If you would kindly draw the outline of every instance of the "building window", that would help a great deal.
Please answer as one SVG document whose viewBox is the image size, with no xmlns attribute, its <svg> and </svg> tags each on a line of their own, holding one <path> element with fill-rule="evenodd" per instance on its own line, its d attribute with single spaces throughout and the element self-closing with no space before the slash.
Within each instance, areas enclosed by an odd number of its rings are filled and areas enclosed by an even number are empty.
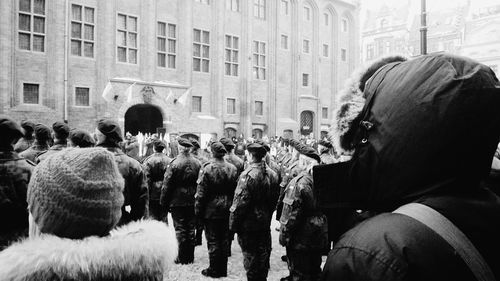
<svg viewBox="0 0 500 281">
<path fill-rule="evenodd" d="M 309 53 L 310 51 L 310 41 L 305 39 L 303 41 L 303 52 L 305 53 Z"/>
<path fill-rule="evenodd" d="M 309 74 L 303 73 L 302 86 L 307 87 L 309 86 Z"/>
<path fill-rule="evenodd" d="M 123 14 L 118 14 L 117 19 L 117 36 L 116 40 L 117 44 L 117 57 L 119 62 L 124 62 L 126 63 L 137 64 L 138 43 L 137 42 L 138 34 L 137 21 L 137 17 L 132 16 Z"/>
<path fill-rule="evenodd" d="M 322 119 L 328 119 L 328 107 L 322 107 Z"/>
<path fill-rule="evenodd" d="M 200 96 L 193 96 L 192 99 L 192 112 L 202 112 L 202 97 Z"/>
<path fill-rule="evenodd" d="M 228 98 L 227 101 L 227 114 L 236 114 L 236 99 L 230 98 Z"/>
<path fill-rule="evenodd" d="M 24 83 L 23 86 L 23 103 L 26 104 L 39 104 L 39 99 L 40 101 L 39 94 L 39 86 L 38 84 L 34 84 Z"/>
<path fill-rule="evenodd" d="M 288 0 L 281 0 L 281 10 L 283 15 L 288 15 L 289 13 L 289 4 Z"/>
<path fill-rule="evenodd" d="M 239 12 L 240 10 L 240 0 L 226 0 L 226 7 L 227 9 L 235 12 Z"/>
<path fill-rule="evenodd" d="M 88 107 L 90 104 L 90 99 L 89 88 L 77 87 L 75 89 L 75 106 L 84 106 Z"/>
<path fill-rule="evenodd" d="M 239 38 L 235 36 L 226 35 L 225 38 L 225 74 L 227 75 L 234 76 L 238 76 L 239 58 Z"/>
<path fill-rule="evenodd" d="M 366 59 L 369 60 L 373 59 L 374 55 L 374 45 L 372 44 L 367 44 L 367 50 Z"/>
<path fill-rule="evenodd" d="M 380 24 L 378 25 L 380 25 L 380 29 L 384 29 L 386 27 L 387 23 L 387 19 L 384 18 L 380 20 Z"/>
<path fill-rule="evenodd" d="M 157 29 L 157 58 L 158 60 L 157 65 L 160 67 L 166 67 L 174 69 L 176 68 L 176 38 L 177 40 L 176 31 L 176 25 L 172 24 L 168 24 L 163 22 L 158 22 Z"/>
<path fill-rule="evenodd" d="M 200 3 L 209 5 L 210 4 L 210 0 L 195 0 L 195 1 Z"/>
<path fill-rule="evenodd" d="M 305 20 L 310 21 L 311 16 L 310 13 L 310 8 L 308 7 L 304 7 L 304 16 Z"/>
<path fill-rule="evenodd" d="M 261 19 L 265 19 L 266 4 L 266 0 L 254 0 L 254 16 L 257 18 Z"/>
<path fill-rule="evenodd" d="M 347 19 L 342 19 L 342 30 L 343 32 L 347 32 L 348 30 L 348 24 Z"/>
<path fill-rule="evenodd" d="M 19 0 L 19 12 L 18 39 L 19 49 L 26 50 L 30 50 L 40 52 L 44 52 L 45 48 L 45 0 Z"/>
<path fill-rule="evenodd" d="M 281 48 L 287 50 L 288 48 L 288 36 L 286 35 L 281 35 Z"/>
<path fill-rule="evenodd" d="M 346 49 L 341 49 L 341 57 L 342 61 L 346 61 L 347 53 Z"/>
<path fill-rule="evenodd" d="M 194 29 L 193 50 L 193 71 L 209 73 L 210 56 L 209 54 L 210 48 L 210 36 L 209 32 L 204 30 Z"/>
<path fill-rule="evenodd" d="M 94 29 L 95 25 L 94 16 L 94 8 L 89 7 L 85 7 L 78 5 L 72 4 L 71 27 L 71 54 L 77 56 L 83 56 L 91 58 L 95 57 L 94 56 Z"/>
<path fill-rule="evenodd" d="M 266 45 L 264 42 L 254 41 L 253 52 L 254 69 L 253 70 L 255 79 L 264 80 L 266 79 Z"/>
<path fill-rule="evenodd" d="M 329 24 L 329 16 L 326 12 L 324 15 L 324 22 L 325 26 L 328 26 Z"/>
<path fill-rule="evenodd" d="M 323 44 L 323 56 L 325 57 L 329 57 L 329 45 L 327 44 Z"/>
<path fill-rule="evenodd" d="M 255 115 L 258 116 L 263 116 L 263 102 L 261 101 L 255 101 Z"/>
</svg>

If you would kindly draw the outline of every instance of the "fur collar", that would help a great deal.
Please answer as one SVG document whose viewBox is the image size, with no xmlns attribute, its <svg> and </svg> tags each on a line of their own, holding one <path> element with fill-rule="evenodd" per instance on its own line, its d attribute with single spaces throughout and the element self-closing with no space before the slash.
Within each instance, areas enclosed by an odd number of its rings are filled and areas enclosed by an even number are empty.
<svg viewBox="0 0 500 281">
<path fill-rule="evenodd" d="M 42 235 L 36 238 L 25 240 L 11 246 L 0 253 L 0 280 L 5 281 L 65 280 L 161 280 L 170 268 L 177 253 L 177 243 L 174 231 L 161 222 L 151 220 L 134 222 L 114 230 L 106 237 L 89 237 L 82 240 L 74 240 L 62 238 L 51 235 Z"/>
</svg>

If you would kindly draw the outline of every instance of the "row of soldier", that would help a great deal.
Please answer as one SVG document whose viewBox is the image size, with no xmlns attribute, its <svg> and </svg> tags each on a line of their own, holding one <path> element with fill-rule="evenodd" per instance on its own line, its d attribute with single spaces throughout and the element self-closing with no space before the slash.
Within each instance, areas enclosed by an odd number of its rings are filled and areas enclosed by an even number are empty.
<svg viewBox="0 0 500 281">
<path fill-rule="evenodd" d="M 319 143 L 320 154 L 313 148 L 294 140 L 284 140 L 274 157 L 270 155 L 271 146 L 261 140 L 246 145 L 247 156 L 234 154 L 235 143 L 226 137 L 209 144 L 210 158 L 199 153 L 200 146 L 197 140 L 177 139 L 178 155 L 172 159 L 163 153 L 167 145 L 161 140 L 153 140 L 154 153 L 145 158 L 141 163 L 124 153 L 122 133 L 118 124 L 111 120 L 100 120 L 93 135 L 83 130 L 72 129 L 65 122 L 55 122 L 51 129 L 47 126 L 26 121 L 21 122 L 23 134 L 14 133 L 16 125 L 9 117 L 2 117 L 3 133 L 9 140 L 3 149 L 5 153 L 2 158 L 19 168 L 19 159 L 26 159 L 21 166 L 25 192 L 33 166 L 45 160 L 69 146 L 82 148 L 95 146 L 104 148 L 113 154 L 125 183 L 122 213 L 118 225 L 148 217 L 167 223 L 167 213 L 171 214 L 178 242 L 178 254 L 175 263 L 188 264 L 194 262 L 194 247 L 201 244 L 201 232 L 205 230 L 210 263 L 201 273 L 207 277 L 227 277 L 227 262 L 235 232 L 243 253 L 248 280 L 265 280 L 268 274 L 271 245 L 270 227 L 272 214 L 276 210 L 276 219 L 280 221 L 280 244 L 286 247 L 287 257 L 282 258 L 289 263 L 290 276 L 318 277 L 320 272 L 321 254 L 328 246 L 326 219 L 316 207 L 312 187 L 311 167 L 320 163 L 331 163 L 336 161 L 331 152 L 331 144 L 325 141 Z M 9 242 L 22 235 L 26 219 L 17 215 L 19 228 L 9 234 L 2 233 L 2 245 L 6 246 Z M 9 144 L 14 144 L 13 149 L 20 154 L 8 151 Z M 26 201 L 19 204 L 25 206 Z"/>
</svg>

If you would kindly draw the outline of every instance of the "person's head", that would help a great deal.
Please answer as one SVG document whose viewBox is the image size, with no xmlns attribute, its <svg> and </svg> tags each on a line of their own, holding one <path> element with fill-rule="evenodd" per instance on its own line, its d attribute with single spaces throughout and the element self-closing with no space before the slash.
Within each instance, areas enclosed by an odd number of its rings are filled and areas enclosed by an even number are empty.
<svg viewBox="0 0 500 281">
<path fill-rule="evenodd" d="M 252 143 L 247 146 L 247 149 L 249 157 L 249 162 L 252 163 L 258 163 L 262 162 L 262 159 L 266 156 L 267 152 L 264 147 L 260 144 L 256 143 Z"/>
<path fill-rule="evenodd" d="M 32 121 L 28 120 L 22 120 L 20 125 L 23 129 L 25 133 L 24 132 L 24 137 L 27 139 L 32 139 L 33 137 L 33 133 L 35 128 L 35 124 Z"/>
<path fill-rule="evenodd" d="M 211 147 L 212 154 L 215 159 L 222 159 L 227 153 L 227 151 L 224 145 L 220 142 L 213 142 L 210 147 Z"/>
<path fill-rule="evenodd" d="M 95 146 L 95 141 L 91 134 L 88 132 L 84 130 L 78 129 L 74 129 L 70 131 L 69 136 L 68 142 L 69 146 L 82 148 L 91 147 Z"/>
<path fill-rule="evenodd" d="M 54 140 L 59 141 L 66 141 L 69 135 L 70 130 L 69 125 L 63 122 L 58 121 L 54 123 L 53 122 L 52 128 L 53 132 Z"/>
<path fill-rule="evenodd" d="M 187 139 L 183 138 L 179 138 L 177 139 L 178 147 L 179 152 L 185 153 L 189 153 L 190 151 L 193 147 L 192 142 Z"/>
<path fill-rule="evenodd" d="M 223 144 L 227 152 L 230 153 L 234 150 L 235 146 L 235 142 L 227 138 L 222 138 L 218 141 Z"/>
<path fill-rule="evenodd" d="M 124 180 L 119 171 L 113 155 L 103 148 L 69 148 L 63 153 L 58 153 L 43 161 L 35 168 L 29 184 L 27 198 L 30 215 L 30 235 L 41 233 L 51 234 L 61 237 L 73 239 L 79 239 L 91 236 L 105 236 L 117 224 L 121 216 L 121 208 L 124 202 L 123 192 L 124 186 Z"/>
<path fill-rule="evenodd" d="M 193 146 L 191 150 L 191 152 L 196 153 L 198 152 L 200 148 L 200 144 L 197 140 L 193 139 L 192 138 L 191 142 Z"/>
<path fill-rule="evenodd" d="M 52 139 L 51 134 L 51 129 L 43 124 L 39 123 L 35 125 L 35 138 L 37 142 L 38 143 L 43 145 L 48 143 Z"/>
<path fill-rule="evenodd" d="M 97 144 L 104 144 L 104 143 L 112 145 L 118 145 L 122 141 L 123 141 L 121 128 L 117 122 L 111 119 L 100 119 L 97 123 L 97 127 L 95 133 L 97 140 Z"/>
<path fill-rule="evenodd" d="M 311 173 L 312 169 L 313 166 L 318 165 L 321 161 L 320 157 L 317 153 L 315 149 L 311 147 L 303 145 L 301 145 L 296 148 L 299 153 L 298 167 L 303 171 L 305 171 L 309 173 Z"/>
<path fill-rule="evenodd" d="M 166 147 L 165 143 L 162 141 L 157 139 L 153 141 L 153 147 L 155 152 L 163 152 Z"/>
<path fill-rule="evenodd" d="M 373 210 L 386 211 L 423 196 L 429 196 L 435 194 L 452 195 L 465 194 L 477 190 L 481 178 L 487 175 L 490 169 L 492 157 L 500 137 L 500 112 L 497 107 L 500 102 L 500 83 L 490 68 L 467 58 L 444 54 L 432 54 L 406 61 L 387 64 L 378 69 L 367 81 L 364 90 L 367 102 L 356 106 L 356 111 L 349 107 L 337 116 L 352 116 L 349 121 L 337 119 L 337 124 L 345 125 L 345 130 L 340 143 L 342 148 L 353 152 L 349 174 L 352 188 L 363 194 L 362 203 Z M 462 147 L 474 147 L 474 153 L 456 154 Z"/>
<path fill-rule="evenodd" d="M 2 136 L 0 139 L 0 147 L 5 149 L 12 150 L 13 145 L 24 135 L 24 130 L 14 120 L 9 117 L 4 115 L 0 115 L 0 135 Z"/>
</svg>

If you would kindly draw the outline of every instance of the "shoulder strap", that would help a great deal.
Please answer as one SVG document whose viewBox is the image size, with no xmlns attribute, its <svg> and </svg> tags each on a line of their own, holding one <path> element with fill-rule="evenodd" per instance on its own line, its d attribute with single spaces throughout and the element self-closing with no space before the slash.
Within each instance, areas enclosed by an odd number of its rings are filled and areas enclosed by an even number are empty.
<svg viewBox="0 0 500 281">
<path fill-rule="evenodd" d="M 452 222 L 435 210 L 425 205 L 417 203 L 410 203 L 400 207 L 393 212 L 411 217 L 419 221 L 429 227 L 449 243 L 460 256 L 470 269 L 478 281 L 492 281 L 496 280 L 492 271 L 481 255 L 464 233 L 457 228 Z"/>
</svg>

